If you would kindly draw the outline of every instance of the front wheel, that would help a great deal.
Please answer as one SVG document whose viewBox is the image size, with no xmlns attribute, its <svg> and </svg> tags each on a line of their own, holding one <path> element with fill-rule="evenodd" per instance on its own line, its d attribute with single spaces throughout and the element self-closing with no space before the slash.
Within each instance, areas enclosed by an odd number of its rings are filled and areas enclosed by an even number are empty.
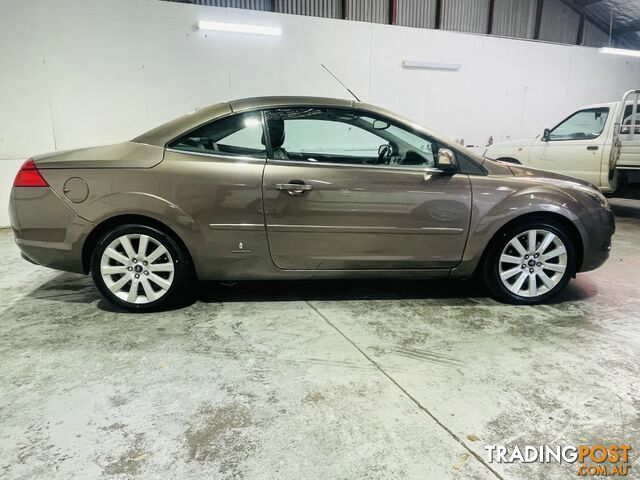
<svg viewBox="0 0 640 480">
<path fill-rule="evenodd" d="M 576 262 L 576 249 L 570 237 L 562 226 L 553 221 L 529 221 L 528 222 L 502 232 L 494 240 L 486 257 L 484 267 L 484 276 L 488 287 L 498 300 L 518 304 L 535 304 L 544 302 L 558 293 L 574 274 Z"/>
<path fill-rule="evenodd" d="M 170 236 L 159 230 L 142 225 L 123 225 L 115 228 L 103 236 L 98 242 L 93 252 L 91 264 L 92 277 L 96 286 L 107 300 L 120 307 L 135 311 L 154 311 L 173 305 L 181 299 L 190 278 L 188 257 Z"/>
</svg>

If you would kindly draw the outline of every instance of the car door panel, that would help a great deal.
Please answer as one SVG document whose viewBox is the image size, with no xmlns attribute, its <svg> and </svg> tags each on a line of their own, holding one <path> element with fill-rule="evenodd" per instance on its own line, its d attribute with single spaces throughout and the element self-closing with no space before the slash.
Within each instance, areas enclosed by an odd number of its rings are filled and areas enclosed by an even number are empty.
<svg viewBox="0 0 640 480">
<path fill-rule="evenodd" d="M 333 165 L 270 161 L 266 165 L 263 183 L 265 214 L 270 252 L 273 262 L 278 268 L 295 270 L 374 269 L 416 269 L 451 268 L 461 261 L 468 230 L 471 202 L 471 188 L 468 175 L 426 175 L 422 169 Z M 276 185 L 289 184 L 292 180 L 306 184 L 312 188 L 299 194 L 277 189 Z"/>
</svg>

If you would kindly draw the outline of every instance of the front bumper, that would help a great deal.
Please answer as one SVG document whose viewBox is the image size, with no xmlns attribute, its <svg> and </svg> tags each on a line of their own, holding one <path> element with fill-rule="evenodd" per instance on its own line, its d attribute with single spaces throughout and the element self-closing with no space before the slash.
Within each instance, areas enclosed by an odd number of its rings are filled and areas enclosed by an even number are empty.
<svg viewBox="0 0 640 480">
<path fill-rule="evenodd" d="M 584 242 L 583 262 L 579 271 L 584 272 L 593 270 L 603 265 L 609 257 L 612 244 L 612 237 L 615 232 L 615 218 L 613 212 L 608 208 L 600 208 L 590 213 L 587 218 L 583 220 L 589 240 Z"/>
<path fill-rule="evenodd" d="M 83 263 L 82 250 L 84 241 L 94 225 L 75 214 L 49 187 L 14 187 L 11 193 L 9 207 L 9 214 L 15 241 L 25 258 L 32 263 L 60 270 L 78 273 L 86 273 Z"/>
</svg>

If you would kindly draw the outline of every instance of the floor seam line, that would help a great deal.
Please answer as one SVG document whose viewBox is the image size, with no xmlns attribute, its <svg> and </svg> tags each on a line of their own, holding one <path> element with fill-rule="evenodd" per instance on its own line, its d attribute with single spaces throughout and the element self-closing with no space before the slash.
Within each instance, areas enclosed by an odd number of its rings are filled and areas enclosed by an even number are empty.
<svg viewBox="0 0 640 480">
<path fill-rule="evenodd" d="M 408 398 L 422 411 L 426 414 L 439 426 L 447 433 L 497 478 L 501 480 L 505 479 L 495 470 L 478 454 L 474 451 L 459 437 L 416 399 L 389 374 L 372 358 L 358 346 L 332 322 L 312 304 L 307 300 L 303 298 L 304 302 L 312 309 L 330 326 L 335 330 L 357 350 L 368 361 L 390 381 Z"/>
</svg>

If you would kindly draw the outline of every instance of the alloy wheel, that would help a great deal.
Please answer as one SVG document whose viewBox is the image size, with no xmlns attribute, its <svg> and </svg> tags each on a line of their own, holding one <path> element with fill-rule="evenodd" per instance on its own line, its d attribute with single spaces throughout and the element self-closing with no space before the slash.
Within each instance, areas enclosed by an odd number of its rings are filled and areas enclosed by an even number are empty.
<svg viewBox="0 0 640 480">
<path fill-rule="evenodd" d="M 174 262 L 167 248 L 151 236 L 140 234 L 126 234 L 115 239 L 107 246 L 102 254 L 100 262 L 100 273 L 107 288 L 117 297 L 126 302 L 134 304 L 147 304 L 157 300 L 167 293 L 173 283 L 175 272 Z"/>
<path fill-rule="evenodd" d="M 543 229 L 532 229 L 521 233 L 512 238 L 504 248 L 499 258 L 499 276 L 505 287 L 514 294 L 523 297 L 534 298 L 545 294 L 557 286 L 561 281 L 567 269 L 567 262 L 568 256 L 566 246 L 560 237 L 553 232 Z"/>
</svg>

